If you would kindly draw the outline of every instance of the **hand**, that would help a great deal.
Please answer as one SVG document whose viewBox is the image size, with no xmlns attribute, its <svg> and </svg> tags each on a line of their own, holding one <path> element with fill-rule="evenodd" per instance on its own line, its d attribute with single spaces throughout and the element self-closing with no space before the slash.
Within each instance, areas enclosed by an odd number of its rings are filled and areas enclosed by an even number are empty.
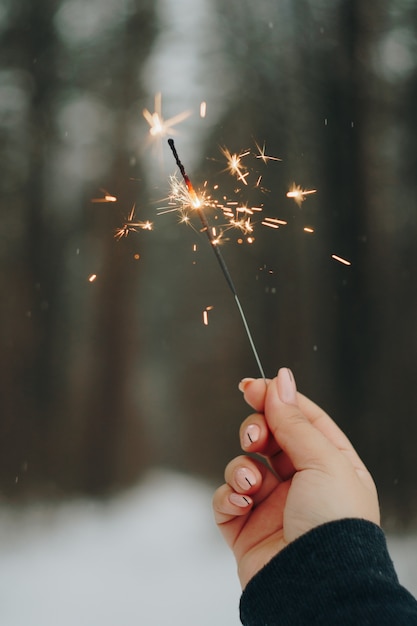
<svg viewBox="0 0 417 626">
<path fill-rule="evenodd" d="M 216 491 L 213 500 L 215 519 L 225 539 L 233 551 L 237 561 L 242 589 L 262 567 L 291 542 L 318 525 L 342 518 L 362 518 L 378 524 L 380 519 L 377 492 L 371 476 L 345 435 L 325 412 L 296 390 L 294 379 L 290 370 L 282 367 L 277 377 L 267 383 L 262 379 L 244 379 L 240 385 L 247 403 L 257 411 L 244 421 L 240 429 L 240 441 L 244 451 L 261 455 L 266 462 L 247 456 L 239 456 L 228 464 L 225 471 L 225 484 Z"/>
</svg>

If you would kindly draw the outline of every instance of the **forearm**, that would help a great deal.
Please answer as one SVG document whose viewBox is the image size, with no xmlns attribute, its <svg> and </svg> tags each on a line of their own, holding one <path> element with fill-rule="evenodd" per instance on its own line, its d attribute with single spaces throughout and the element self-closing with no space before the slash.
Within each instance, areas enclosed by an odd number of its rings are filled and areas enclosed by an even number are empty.
<svg viewBox="0 0 417 626">
<path fill-rule="evenodd" d="M 417 625 L 417 601 L 400 585 L 387 549 L 384 535 L 380 528 L 372 523 L 356 519 L 327 523 L 307 533 L 292 543 L 274 558 L 248 584 L 242 596 L 240 608 L 243 626 L 306 626 L 331 624 L 350 625 L 366 624 L 378 626 L 391 625 Z"/>
</svg>

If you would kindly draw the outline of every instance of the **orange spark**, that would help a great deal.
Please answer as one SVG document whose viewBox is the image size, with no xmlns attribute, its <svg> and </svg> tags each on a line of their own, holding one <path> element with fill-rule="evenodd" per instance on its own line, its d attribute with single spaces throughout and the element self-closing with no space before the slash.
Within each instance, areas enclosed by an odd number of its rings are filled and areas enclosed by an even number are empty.
<svg viewBox="0 0 417 626">
<path fill-rule="evenodd" d="M 256 147 L 258 150 L 259 154 L 255 155 L 257 159 L 261 159 L 265 164 L 269 161 L 281 161 L 283 160 L 277 157 L 266 155 L 265 152 L 266 148 L 265 143 L 264 141 L 262 149 L 256 141 L 255 142 Z M 259 181 L 260 183 L 260 178 Z"/>
<path fill-rule="evenodd" d="M 177 115 L 166 120 L 162 116 L 162 96 L 160 92 L 155 95 L 155 110 L 152 114 L 146 107 L 143 111 L 143 115 L 150 127 L 149 133 L 153 137 L 164 137 L 169 134 L 175 134 L 173 127 L 183 121 L 191 115 L 191 111 L 185 111 Z"/>
<path fill-rule="evenodd" d="M 95 281 L 97 277 L 97 275 L 95 274 L 91 274 L 88 279 L 89 282 L 91 283 Z"/>
<path fill-rule="evenodd" d="M 280 225 L 287 225 L 287 221 L 281 220 L 276 218 L 266 217 L 261 223 L 266 226 L 268 226 L 272 228 L 279 228 Z"/>
<path fill-rule="evenodd" d="M 92 204 L 93 203 L 102 203 L 115 202 L 117 201 L 117 197 L 112 195 L 104 189 L 101 189 L 104 195 L 103 197 L 95 198 L 91 199 Z"/>
<path fill-rule="evenodd" d="M 313 194 L 317 192 L 317 190 L 303 190 L 300 186 L 293 183 L 286 195 L 289 198 L 293 198 L 297 205 L 300 207 L 303 201 L 305 200 L 307 195 Z"/>
<path fill-rule="evenodd" d="M 135 215 L 135 204 L 134 204 L 123 226 L 115 230 L 114 237 L 119 240 L 124 237 L 128 236 L 129 232 L 138 232 L 138 230 L 152 230 L 153 226 L 152 222 L 148 221 L 144 222 L 140 222 L 134 221 Z"/>
<path fill-rule="evenodd" d="M 209 322 L 208 321 L 208 312 L 212 310 L 214 307 L 215 306 L 211 305 L 205 308 L 203 312 L 203 324 L 207 326 Z"/>
<path fill-rule="evenodd" d="M 333 254 L 330 256 L 335 260 L 347 266 L 350 266 L 351 264 L 351 262 L 337 255 Z"/>
<path fill-rule="evenodd" d="M 250 154 L 249 150 L 243 152 L 239 154 L 235 153 L 233 154 L 224 146 L 221 150 L 226 159 L 227 163 L 227 169 L 231 174 L 236 176 L 238 180 L 240 180 L 246 185 L 248 184 L 246 178 L 250 173 L 246 171 L 246 167 L 242 164 L 241 159 Z"/>
</svg>

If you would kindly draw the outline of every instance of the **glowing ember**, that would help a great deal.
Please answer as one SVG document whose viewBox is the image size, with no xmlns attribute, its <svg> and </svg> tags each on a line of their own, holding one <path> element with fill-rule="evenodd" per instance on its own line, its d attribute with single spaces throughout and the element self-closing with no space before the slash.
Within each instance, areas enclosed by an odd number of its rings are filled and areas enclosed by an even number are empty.
<svg viewBox="0 0 417 626">
<path fill-rule="evenodd" d="M 313 194 L 317 192 L 317 190 L 304 190 L 298 185 L 294 183 L 289 190 L 286 195 L 288 198 L 292 198 L 298 206 L 301 206 L 302 202 L 305 201 L 307 195 Z"/>
<path fill-rule="evenodd" d="M 153 230 L 153 224 L 149 221 L 143 222 L 139 222 L 135 221 L 135 204 L 134 204 L 123 226 L 115 230 L 114 237 L 119 240 L 124 237 L 128 236 L 129 232 L 137 232 L 140 230 Z"/>
<path fill-rule="evenodd" d="M 280 225 L 287 225 L 286 221 L 275 218 L 266 217 L 261 223 L 263 224 L 261 225 L 267 226 L 271 228 L 278 229 Z"/>
<path fill-rule="evenodd" d="M 95 281 L 97 277 L 97 275 L 95 274 L 91 274 L 88 279 L 89 282 L 91 283 Z"/>
<path fill-rule="evenodd" d="M 234 175 L 241 181 L 246 185 L 248 184 L 246 179 L 249 174 L 246 167 L 241 163 L 242 159 L 250 154 L 249 150 L 243 152 L 239 154 L 231 154 L 229 150 L 225 146 L 221 149 L 223 154 L 226 158 L 227 164 L 227 170 Z"/>
<path fill-rule="evenodd" d="M 117 201 L 117 197 L 110 194 L 104 189 L 101 189 L 104 195 L 103 197 L 95 198 L 91 199 L 92 204 L 93 203 L 104 203 L 115 202 Z"/>
<path fill-rule="evenodd" d="M 265 148 L 265 143 L 264 141 L 262 149 L 256 141 L 255 144 L 258 151 L 258 155 L 255 155 L 257 159 L 261 159 L 265 164 L 269 161 L 281 161 L 283 160 L 277 157 L 271 156 L 265 154 L 266 146 Z"/>
<path fill-rule="evenodd" d="M 337 255 L 333 254 L 330 257 L 337 261 L 347 266 L 351 266 L 351 262 Z"/>
<path fill-rule="evenodd" d="M 148 109 L 143 109 L 143 115 L 150 127 L 149 133 L 153 137 L 164 137 L 169 134 L 175 134 L 173 127 L 185 120 L 191 115 L 191 111 L 185 111 L 177 115 L 166 120 L 163 119 L 162 114 L 162 96 L 160 92 L 155 95 L 155 112 L 150 113 Z"/>
<path fill-rule="evenodd" d="M 209 306 L 207 306 L 203 312 L 203 324 L 207 326 L 209 322 L 208 319 L 208 312 L 212 310 L 215 307 L 211 305 Z"/>
</svg>

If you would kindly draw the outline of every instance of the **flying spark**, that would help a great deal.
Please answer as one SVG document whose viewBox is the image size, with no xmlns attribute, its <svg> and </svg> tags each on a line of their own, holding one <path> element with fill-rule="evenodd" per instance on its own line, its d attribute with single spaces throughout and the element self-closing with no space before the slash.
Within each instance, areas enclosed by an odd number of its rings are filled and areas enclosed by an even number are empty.
<svg viewBox="0 0 417 626">
<path fill-rule="evenodd" d="M 208 326 L 209 321 L 208 318 L 208 312 L 212 310 L 215 307 L 211 305 L 205 308 L 203 312 L 203 321 L 204 325 Z"/>
<path fill-rule="evenodd" d="M 96 198 L 92 198 L 91 201 L 93 203 L 106 203 L 115 202 L 117 201 L 117 197 L 112 195 L 105 190 L 106 189 L 101 189 L 104 195 L 101 197 Z"/>
<path fill-rule="evenodd" d="M 175 134 L 176 132 L 173 127 L 185 120 L 191 115 L 191 111 L 185 111 L 177 115 L 166 120 L 162 116 L 162 96 L 160 92 L 155 95 L 155 101 L 154 106 L 155 110 L 152 114 L 146 107 L 143 111 L 143 115 L 150 127 L 149 132 L 152 137 L 164 137 L 169 134 Z"/>
<path fill-rule="evenodd" d="M 269 161 L 281 161 L 283 160 L 277 157 L 271 156 L 265 154 L 266 149 L 265 142 L 263 143 L 263 147 L 261 148 L 259 144 L 255 141 L 255 144 L 258 151 L 258 155 L 255 155 L 257 159 L 261 159 L 265 164 Z"/>
<path fill-rule="evenodd" d="M 305 201 L 307 195 L 313 194 L 317 192 L 317 190 L 305 190 L 301 188 L 302 187 L 293 183 L 293 184 L 287 193 L 286 196 L 293 199 L 300 208 L 303 201 Z"/>
<path fill-rule="evenodd" d="M 337 261 L 347 266 L 351 266 L 351 262 L 337 255 L 333 254 L 330 257 Z"/>
<path fill-rule="evenodd" d="M 153 226 L 152 222 L 148 221 L 142 222 L 135 221 L 135 204 L 134 204 L 123 226 L 115 230 L 114 237 L 118 240 L 124 237 L 128 237 L 129 232 L 137 232 L 140 230 L 152 230 Z"/>
<path fill-rule="evenodd" d="M 227 163 L 227 170 L 232 174 L 236 176 L 236 178 L 242 182 L 246 185 L 248 184 L 246 179 L 249 174 L 246 167 L 242 163 L 242 159 L 250 154 L 249 150 L 243 152 L 239 154 L 235 153 L 233 154 L 224 146 L 221 150 L 226 159 Z"/>
</svg>

